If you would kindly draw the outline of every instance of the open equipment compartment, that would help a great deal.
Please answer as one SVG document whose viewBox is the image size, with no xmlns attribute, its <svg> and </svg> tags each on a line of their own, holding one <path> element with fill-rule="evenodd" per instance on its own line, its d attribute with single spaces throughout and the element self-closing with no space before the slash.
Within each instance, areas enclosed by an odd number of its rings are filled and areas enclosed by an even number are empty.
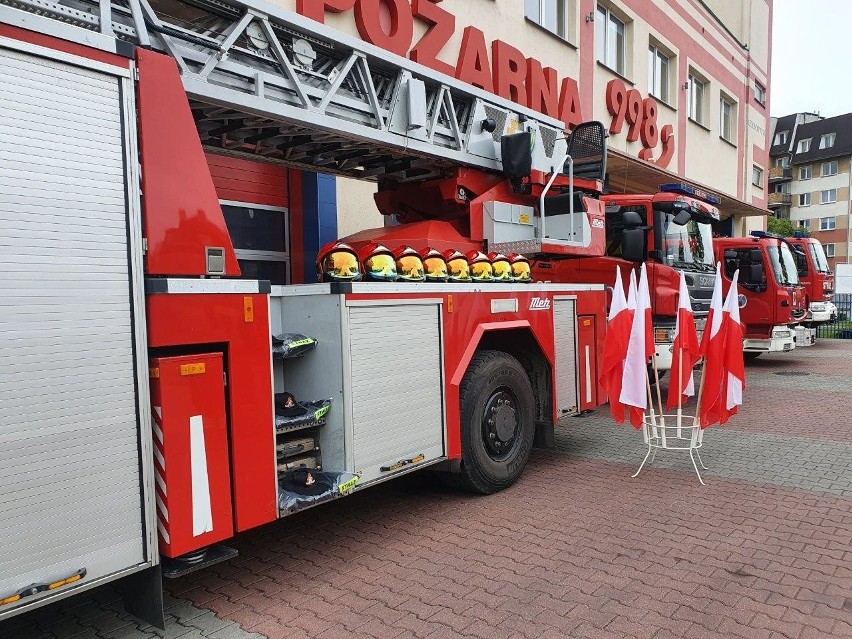
<svg viewBox="0 0 852 639">
<path fill-rule="evenodd" d="M 441 309 L 442 297 L 423 297 L 415 294 L 363 295 L 353 299 L 334 291 L 330 284 L 272 287 L 270 308 L 272 333 L 299 332 L 317 339 L 318 346 L 304 357 L 273 361 L 274 393 L 290 392 L 300 401 L 331 398 L 331 407 L 317 431 L 323 473 L 349 473 L 340 478 L 341 484 L 356 476 L 359 487 L 445 458 L 445 432 Z"/>
</svg>

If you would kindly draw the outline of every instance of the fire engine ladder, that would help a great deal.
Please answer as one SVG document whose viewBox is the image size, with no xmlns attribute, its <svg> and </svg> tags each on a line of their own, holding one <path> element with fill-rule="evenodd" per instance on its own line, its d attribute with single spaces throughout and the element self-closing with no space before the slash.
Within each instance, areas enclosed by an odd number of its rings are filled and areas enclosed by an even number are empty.
<svg viewBox="0 0 852 639">
<path fill-rule="evenodd" d="M 501 171 L 500 144 L 502 135 L 528 129 L 533 134 L 533 168 L 548 173 L 563 172 L 566 145 L 561 122 L 488 93 L 267 2 L 251 0 L 0 0 L 0 21 L 83 43 L 116 46 L 116 39 L 169 54 L 178 64 L 203 145 L 225 153 L 282 162 L 306 169 L 371 180 L 420 181 L 441 175 L 448 167 L 467 166 L 493 171 Z"/>
</svg>

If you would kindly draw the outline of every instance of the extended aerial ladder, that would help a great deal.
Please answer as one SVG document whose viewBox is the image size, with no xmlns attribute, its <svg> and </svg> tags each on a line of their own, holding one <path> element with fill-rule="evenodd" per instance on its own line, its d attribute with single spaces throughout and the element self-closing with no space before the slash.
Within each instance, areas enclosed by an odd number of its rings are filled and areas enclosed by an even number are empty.
<svg viewBox="0 0 852 639">
<path fill-rule="evenodd" d="M 464 234 L 475 240 L 533 252 L 550 251 L 559 254 L 601 254 L 603 230 L 602 212 L 590 222 L 588 215 L 572 215 L 584 202 L 569 195 L 552 200 L 550 233 L 537 205 L 547 196 L 574 188 L 568 173 L 576 170 L 576 187 L 599 194 L 605 171 L 605 135 L 601 126 L 580 127 L 570 150 L 560 122 L 262 0 L 0 0 L 0 19 L 9 24 L 111 49 L 135 45 L 168 54 L 177 64 L 203 146 L 235 156 L 281 162 L 294 167 L 380 182 L 380 209 L 405 221 L 464 218 Z M 493 192 L 497 180 L 484 177 L 506 174 L 501 150 L 503 138 L 525 132 L 531 153 L 527 184 Z M 523 215 L 528 224 L 499 226 L 505 211 L 483 203 L 497 201 L 528 206 Z M 416 204 L 428 188 L 440 192 L 440 206 L 423 210 Z"/>
</svg>

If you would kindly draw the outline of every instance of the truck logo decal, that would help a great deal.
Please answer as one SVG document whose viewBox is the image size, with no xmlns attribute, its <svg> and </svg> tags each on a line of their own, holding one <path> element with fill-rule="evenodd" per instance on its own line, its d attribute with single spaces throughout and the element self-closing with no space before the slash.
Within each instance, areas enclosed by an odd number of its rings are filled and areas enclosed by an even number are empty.
<svg viewBox="0 0 852 639">
<path fill-rule="evenodd" d="M 592 222 L 592 227 L 595 228 L 604 228 L 605 226 L 604 221 L 599 219 L 593 219 Z"/>
<path fill-rule="evenodd" d="M 747 297 L 743 294 L 739 294 L 738 297 L 738 302 L 739 308 L 744 308 L 747 304 Z"/>
<path fill-rule="evenodd" d="M 530 304 L 529 310 L 549 310 L 551 306 L 551 302 L 549 298 L 532 297 Z"/>
</svg>

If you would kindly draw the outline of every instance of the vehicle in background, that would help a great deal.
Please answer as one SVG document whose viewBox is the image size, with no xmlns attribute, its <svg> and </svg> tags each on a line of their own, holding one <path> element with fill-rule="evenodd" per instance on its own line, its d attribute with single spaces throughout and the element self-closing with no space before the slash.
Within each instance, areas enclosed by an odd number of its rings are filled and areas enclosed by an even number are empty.
<svg viewBox="0 0 852 639">
<path fill-rule="evenodd" d="M 798 236 L 786 239 L 792 249 L 797 266 L 799 279 L 804 287 L 808 312 L 807 323 L 810 327 L 837 319 L 837 308 L 833 301 L 835 289 L 835 277 L 829 266 L 825 252 L 819 240 L 811 237 Z"/>
</svg>

